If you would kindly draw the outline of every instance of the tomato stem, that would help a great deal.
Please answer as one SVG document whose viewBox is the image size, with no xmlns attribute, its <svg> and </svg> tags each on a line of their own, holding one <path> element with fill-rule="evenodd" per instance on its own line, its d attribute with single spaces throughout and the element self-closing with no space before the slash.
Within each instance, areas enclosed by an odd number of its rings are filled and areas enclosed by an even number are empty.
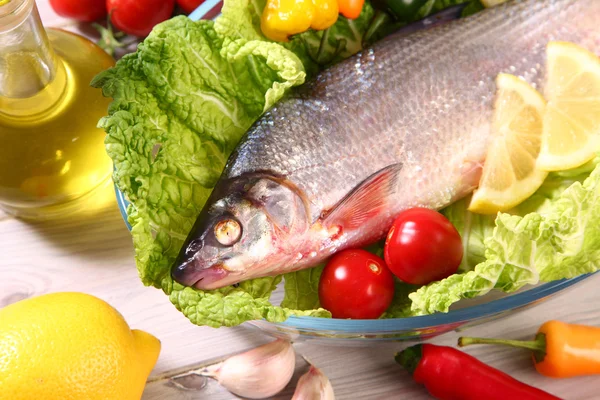
<svg viewBox="0 0 600 400">
<path fill-rule="evenodd" d="M 111 56 L 114 57 L 116 49 L 124 46 L 117 38 L 114 32 L 109 18 L 106 28 L 96 22 L 91 25 L 100 33 L 101 37 L 97 44 L 107 53 Z"/>
</svg>

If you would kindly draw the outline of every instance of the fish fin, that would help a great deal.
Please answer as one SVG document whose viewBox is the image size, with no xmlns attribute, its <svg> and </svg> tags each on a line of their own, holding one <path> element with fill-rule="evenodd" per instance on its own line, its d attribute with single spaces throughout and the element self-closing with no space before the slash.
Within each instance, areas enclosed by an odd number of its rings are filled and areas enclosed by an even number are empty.
<svg viewBox="0 0 600 400">
<path fill-rule="evenodd" d="M 402 168 L 402 164 L 398 163 L 384 168 L 368 177 L 336 205 L 331 211 L 326 214 L 321 216 L 324 226 L 339 226 L 345 230 L 357 228 L 366 222 L 370 218 L 379 213 L 380 209 L 386 205 L 386 200 L 390 192 L 395 186 L 395 184 Z"/>
<path fill-rule="evenodd" d="M 461 184 L 465 189 L 469 193 L 474 190 L 479 186 L 482 176 L 484 161 L 469 160 L 465 160 L 461 166 L 460 171 L 461 180 Z"/>
</svg>

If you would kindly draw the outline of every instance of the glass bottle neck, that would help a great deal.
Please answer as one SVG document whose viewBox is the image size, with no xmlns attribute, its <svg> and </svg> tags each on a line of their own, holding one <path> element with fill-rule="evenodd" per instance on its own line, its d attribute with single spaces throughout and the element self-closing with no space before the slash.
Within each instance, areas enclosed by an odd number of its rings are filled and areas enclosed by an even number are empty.
<svg viewBox="0 0 600 400">
<path fill-rule="evenodd" d="M 13 109 L 18 99 L 28 99 L 48 91 L 43 97 L 54 96 L 58 93 L 62 92 L 62 88 L 55 88 L 48 90 L 48 86 L 64 86 L 64 79 L 57 79 L 64 75 L 64 67 L 53 51 L 43 26 L 34 0 L 0 0 L 0 113 L 10 113 L 14 111 L 19 114 L 19 110 L 6 110 L 8 103 Z M 47 98 L 44 104 L 50 104 L 57 100 Z"/>
</svg>

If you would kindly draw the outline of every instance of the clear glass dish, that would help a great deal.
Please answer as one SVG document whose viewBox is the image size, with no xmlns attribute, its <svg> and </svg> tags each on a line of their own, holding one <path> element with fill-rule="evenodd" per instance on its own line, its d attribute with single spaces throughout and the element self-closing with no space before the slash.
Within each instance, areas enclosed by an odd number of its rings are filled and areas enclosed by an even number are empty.
<svg viewBox="0 0 600 400">
<path fill-rule="evenodd" d="M 260 330 L 269 335 L 299 341 L 307 341 L 331 344 L 364 344 L 374 341 L 410 341 L 427 339 L 454 330 L 463 329 L 507 315 L 535 305 L 582 281 L 592 275 L 584 275 L 570 280 L 563 280 L 527 287 L 517 292 L 510 294 L 494 291 L 475 299 L 463 300 L 455 305 L 448 313 L 440 313 L 424 316 L 405 318 L 373 320 L 350 320 L 307 317 L 291 317 L 283 323 L 272 323 L 260 320 L 248 322 L 247 325 Z M 126 209 L 129 204 L 124 195 L 116 188 L 117 201 L 122 215 L 128 228 L 132 230 L 127 221 Z M 274 294 L 274 299 L 281 295 L 280 288 Z"/>
<path fill-rule="evenodd" d="M 411 341 L 422 340 L 455 330 L 463 329 L 511 314 L 533 306 L 590 277 L 592 275 L 584 275 L 573 279 L 557 281 L 528 287 L 511 294 L 495 291 L 475 299 L 463 300 L 458 303 L 447 313 L 440 313 L 424 316 L 405 318 L 373 320 L 350 320 L 307 317 L 291 317 L 283 323 L 273 323 L 261 320 L 246 322 L 247 326 L 257 329 L 271 336 L 299 341 L 318 342 L 329 345 L 335 344 L 348 345 L 365 345 L 374 341 Z M 207 17 L 214 18 L 222 4 L 222 0 L 209 0 L 189 15 L 190 19 L 197 20 Z M 123 218 L 130 231 L 131 227 L 127 221 L 126 209 L 129 203 L 123 194 L 115 187 L 117 200 Z M 282 298 L 282 284 L 273 295 L 272 299 Z"/>
</svg>

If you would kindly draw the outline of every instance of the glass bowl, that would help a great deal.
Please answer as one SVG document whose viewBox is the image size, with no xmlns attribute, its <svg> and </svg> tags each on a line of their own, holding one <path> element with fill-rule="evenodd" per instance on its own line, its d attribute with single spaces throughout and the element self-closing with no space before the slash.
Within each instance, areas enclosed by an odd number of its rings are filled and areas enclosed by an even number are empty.
<svg viewBox="0 0 600 400">
<path fill-rule="evenodd" d="M 454 305 L 448 313 L 439 313 L 423 316 L 404 318 L 373 320 L 352 320 L 309 317 L 291 317 L 281 323 L 273 323 L 261 320 L 246 322 L 248 326 L 258 329 L 271 336 L 290 339 L 296 341 L 307 341 L 331 344 L 337 343 L 347 345 L 351 343 L 360 345 L 375 341 L 410 341 L 427 339 L 453 330 L 462 329 L 507 315 L 535 305 L 587 278 L 592 275 L 583 275 L 576 278 L 551 282 L 524 288 L 517 292 L 510 294 L 494 291 L 475 299 L 463 300 Z M 123 194 L 115 187 L 119 208 L 127 226 L 131 230 L 127 217 L 126 210 L 129 203 Z M 272 297 L 281 298 L 282 284 Z"/>
<path fill-rule="evenodd" d="M 462 329 L 489 321 L 533 306 L 591 276 L 584 275 L 573 279 L 556 281 L 527 287 L 510 295 L 496 290 L 475 299 L 463 300 L 454 305 L 448 313 L 440 313 L 424 316 L 405 318 L 373 320 L 350 320 L 292 316 L 282 323 L 273 323 L 261 320 L 246 322 L 247 325 L 275 337 L 290 339 L 296 341 L 306 341 L 345 345 L 352 344 L 361 345 L 377 341 L 411 341 L 427 339 L 453 330 Z M 216 18 L 223 0 L 208 0 L 188 16 L 193 20 Z M 126 209 L 129 203 L 123 194 L 115 187 L 118 205 L 129 231 L 131 227 L 127 221 Z M 273 299 L 282 298 L 282 284 L 273 294 Z"/>
</svg>

